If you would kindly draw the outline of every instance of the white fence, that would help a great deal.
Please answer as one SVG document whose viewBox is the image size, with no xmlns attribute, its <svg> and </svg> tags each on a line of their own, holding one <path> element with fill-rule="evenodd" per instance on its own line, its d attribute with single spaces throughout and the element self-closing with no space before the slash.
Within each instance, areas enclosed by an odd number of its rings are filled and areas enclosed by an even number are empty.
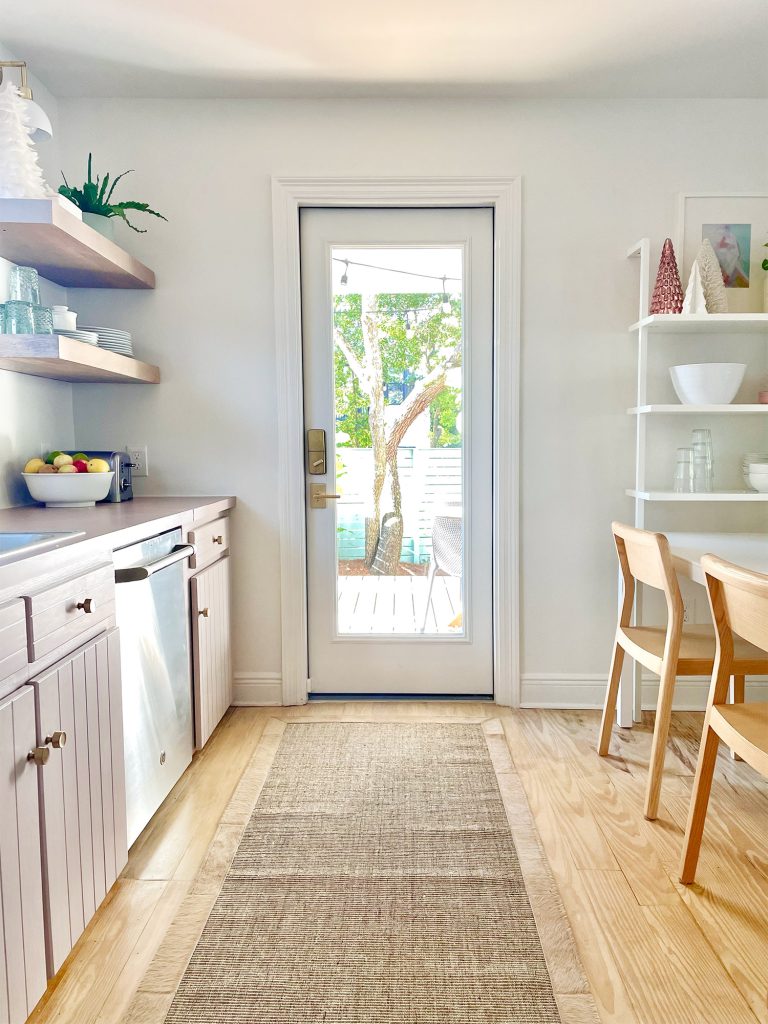
<svg viewBox="0 0 768 1024">
<path fill-rule="evenodd" d="M 447 505 L 460 505 L 462 501 L 462 448 L 420 448 L 400 447 L 398 454 L 398 464 L 402 498 L 404 531 L 401 557 L 403 561 L 418 563 L 428 562 L 431 555 L 431 535 L 434 516 Z M 337 488 L 344 496 L 337 504 L 338 558 L 344 560 L 361 559 L 365 552 L 365 518 L 372 513 L 373 460 L 371 449 L 340 448 L 337 452 L 342 466 L 337 472 Z M 381 514 L 393 510 L 388 482 L 382 497 Z"/>
</svg>

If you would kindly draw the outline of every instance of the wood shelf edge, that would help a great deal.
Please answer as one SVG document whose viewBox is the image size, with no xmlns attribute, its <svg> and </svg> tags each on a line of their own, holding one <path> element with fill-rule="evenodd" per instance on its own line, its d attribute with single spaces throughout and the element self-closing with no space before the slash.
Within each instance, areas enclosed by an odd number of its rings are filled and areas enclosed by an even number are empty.
<svg viewBox="0 0 768 1024">
<path fill-rule="evenodd" d="M 142 383 L 155 384 L 160 382 L 160 371 L 158 367 L 130 357 L 124 356 L 60 335 L 20 335 L 0 335 L 0 369 L 75 383 Z"/>
</svg>

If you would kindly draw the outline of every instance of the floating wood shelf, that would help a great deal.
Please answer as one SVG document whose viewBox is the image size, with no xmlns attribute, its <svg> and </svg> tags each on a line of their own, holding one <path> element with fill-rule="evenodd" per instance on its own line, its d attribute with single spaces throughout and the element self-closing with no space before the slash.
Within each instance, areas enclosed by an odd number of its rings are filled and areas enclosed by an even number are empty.
<svg viewBox="0 0 768 1024">
<path fill-rule="evenodd" d="M 42 277 L 67 287 L 151 289 L 155 287 L 155 275 L 151 270 L 80 219 L 55 198 L 47 199 L 0 199 L 0 256 L 13 263 L 36 268 Z"/>
<path fill-rule="evenodd" d="M 628 409 L 628 414 L 633 415 L 662 414 L 671 414 L 675 415 L 684 414 L 709 415 L 714 414 L 768 414 L 768 404 L 758 404 L 734 403 L 725 405 L 661 404 L 649 404 Z"/>
<path fill-rule="evenodd" d="M 768 493 L 741 491 L 711 492 L 705 493 L 683 493 L 664 491 L 640 491 L 633 489 L 628 489 L 625 494 L 639 500 L 656 502 L 660 501 L 671 502 L 768 502 Z"/>
<path fill-rule="evenodd" d="M 70 382 L 135 383 L 159 383 L 160 372 L 158 367 L 72 339 L 58 335 L 0 334 L 0 368 L 30 375 Z"/>
<path fill-rule="evenodd" d="M 709 333 L 723 334 L 736 333 L 755 333 L 768 332 L 768 313 L 710 314 L 657 314 L 645 317 L 629 327 L 630 332 L 637 332 L 643 328 L 650 332 L 661 333 L 692 333 L 696 334 Z"/>
</svg>

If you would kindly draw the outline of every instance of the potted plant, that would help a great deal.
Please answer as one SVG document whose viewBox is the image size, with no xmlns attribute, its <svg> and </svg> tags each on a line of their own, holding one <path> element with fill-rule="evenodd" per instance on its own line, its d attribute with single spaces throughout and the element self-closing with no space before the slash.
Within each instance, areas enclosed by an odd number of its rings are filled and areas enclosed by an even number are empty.
<svg viewBox="0 0 768 1024">
<path fill-rule="evenodd" d="M 58 191 L 77 206 L 83 212 L 83 220 L 106 237 L 112 238 L 114 233 L 114 218 L 120 218 L 133 230 L 139 233 L 145 233 L 146 229 L 140 229 L 129 221 L 126 211 L 137 211 L 167 220 L 163 215 L 151 209 L 147 203 L 131 201 L 112 202 L 112 197 L 117 183 L 131 171 L 122 172 L 114 178 L 110 187 L 110 176 L 108 172 L 102 181 L 98 175 L 93 180 L 92 173 L 92 153 L 88 154 L 87 179 L 82 188 L 70 186 L 63 173 L 64 185 L 60 186 Z"/>
<path fill-rule="evenodd" d="M 763 259 L 761 264 L 762 268 L 766 273 L 764 278 L 763 291 L 763 306 L 764 312 L 768 313 L 768 259 Z M 768 242 L 764 243 L 764 247 L 768 248 Z"/>
</svg>

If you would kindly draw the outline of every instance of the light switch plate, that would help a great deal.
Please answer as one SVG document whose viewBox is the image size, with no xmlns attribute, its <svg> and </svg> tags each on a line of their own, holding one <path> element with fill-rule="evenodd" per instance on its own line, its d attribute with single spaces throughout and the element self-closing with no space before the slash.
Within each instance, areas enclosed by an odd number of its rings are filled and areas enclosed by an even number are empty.
<svg viewBox="0 0 768 1024">
<path fill-rule="evenodd" d="M 125 449 L 129 454 L 134 467 L 132 471 L 133 477 L 146 477 L 149 475 L 148 468 L 148 451 L 147 446 L 127 444 Z"/>
</svg>

